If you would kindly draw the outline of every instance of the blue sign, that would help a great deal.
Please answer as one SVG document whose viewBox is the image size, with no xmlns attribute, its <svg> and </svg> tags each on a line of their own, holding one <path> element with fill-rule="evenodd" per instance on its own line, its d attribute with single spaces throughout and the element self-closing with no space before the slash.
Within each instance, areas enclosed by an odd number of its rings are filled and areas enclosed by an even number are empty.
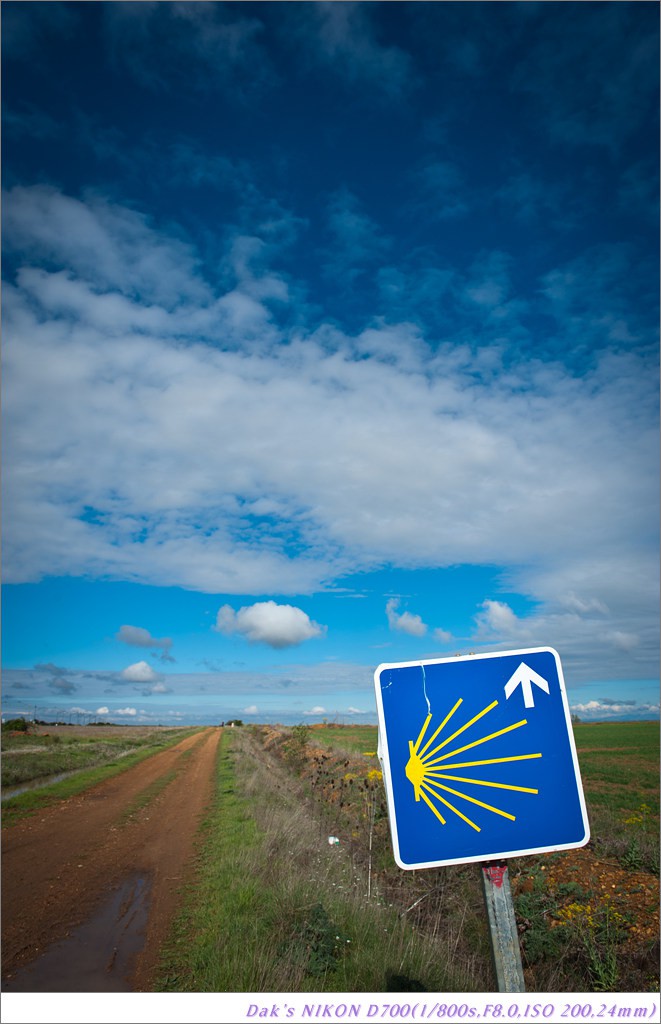
<svg viewBox="0 0 661 1024">
<path fill-rule="evenodd" d="M 505 858 L 580 847 L 589 841 L 589 827 L 559 654 L 549 647 L 378 666 L 374 675 L 379 723 L 379 750 L 386 789 L 395 859 L 404 870 Z"/>
</svg>

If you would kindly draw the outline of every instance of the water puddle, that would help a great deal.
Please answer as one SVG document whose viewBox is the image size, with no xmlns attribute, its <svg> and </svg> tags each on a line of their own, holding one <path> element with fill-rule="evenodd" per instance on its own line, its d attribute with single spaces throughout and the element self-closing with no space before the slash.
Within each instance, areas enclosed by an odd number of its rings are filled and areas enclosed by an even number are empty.
<svg viewBox="0 0 661 1024">
<path fill-rule="evenodd" d="M 3 990 L 9 992 L 127 992 L 132 990 L 129 981 L 136 955 L 143 949 L 147 921 L 150 884 L 145 877 L 135 876 L 125 880 L 100 907 L 94 916 L 76 929 L 65 939 L 52 945 L 39 958 L 3 981 Z"/>
<path fill-rule="evenodd" d="M 27 792 L 51 785 L 76 774 L 81 769 L 77 769 L 46 776 L 39 777 L 19 784 L 2 787 L 1 801 L 4 801 L 21 794 Z"/>
</svg>

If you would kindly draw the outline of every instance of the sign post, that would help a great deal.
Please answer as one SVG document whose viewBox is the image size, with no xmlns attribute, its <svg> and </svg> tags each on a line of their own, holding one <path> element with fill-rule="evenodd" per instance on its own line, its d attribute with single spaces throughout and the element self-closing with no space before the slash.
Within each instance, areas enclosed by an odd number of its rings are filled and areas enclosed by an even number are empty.
<svg viewBox="0 0 661 1024">
<path fill-rule="evenodd" d="M 488 920 L 494 965 L 499 992 L 524 992 L 525 987 L 518 935 L 508 874 L 507 864 L 502 862 L 482 865 L 482 881 Z"/>
<path fill-rule="evenodd" d="M 507 858 L 577 848 L 589 842 L 589 828 L 561 663 L 556 650 L 546 647 L 422 661 L 380 665 L 374 673 L 379 727 L 379 756 L 382 762 L 395 860 L 405 870 L 472 862 L 501 862 Z M 494 955 L 518 943 L 506 867 L 500 885 L 482 869 L 492 938 L 495 934 Z M 497 965 L 499 984 L 523 984 L 522 966 L 505 967 L 509 954 L 503 953 L 502 971 Z"/>
</svg>

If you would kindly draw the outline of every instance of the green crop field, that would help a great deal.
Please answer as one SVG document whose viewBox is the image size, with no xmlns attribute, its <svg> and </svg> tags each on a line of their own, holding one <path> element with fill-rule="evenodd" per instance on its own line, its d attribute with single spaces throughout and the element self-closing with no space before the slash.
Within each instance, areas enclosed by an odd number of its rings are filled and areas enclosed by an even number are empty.
<svg viewBox="0 0 661 1024">
<path fill-rule="evenodd" d="M 659 813 L 659 722 L 619 722 L 611 723 L 580 724 L 574 727 L 574 733 L 581 773 L 586 791 L 593 803 L 632 812 L 642 803 L 646 803 L 657 817 Z"/>
<path fill-rule="evenodd" d="M 375 753 L 377 749 L 378 731 L 376 726 L 364 725 L 351 725 L 347 726 L 335 725 L 312 727 L 310 731 L 310 743 L 318 742 L 324 745 L 359 753 Z"/>
</svg>

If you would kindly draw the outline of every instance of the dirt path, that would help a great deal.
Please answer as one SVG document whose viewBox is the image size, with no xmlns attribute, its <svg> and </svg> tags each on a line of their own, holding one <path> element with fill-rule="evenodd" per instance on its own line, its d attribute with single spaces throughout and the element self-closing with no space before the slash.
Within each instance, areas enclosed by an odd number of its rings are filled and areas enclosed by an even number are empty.
<svg viewBox="0 0 661 1024">
<path fill-rule="evenodd" d="M 33 816 L 2 831 L 2 908 L 3 984 L 9 989 L 24 967 L 42 956 L 46 948 L 67 938 L 73 930 L 90 919 L 109 896 L 130 881 L 148 891 L 142 948 L 130 962 L 129 975 L 121 984 L 135 991 L 149 991 L 161 946 L 177 906 L 179 890 L 191 862 L 196 828 L 212 792 L 214 764 L 221 730 L 215 728 L 187 737 L 181 743 L 74 797 L 37 811 Z"/>
</svg>

